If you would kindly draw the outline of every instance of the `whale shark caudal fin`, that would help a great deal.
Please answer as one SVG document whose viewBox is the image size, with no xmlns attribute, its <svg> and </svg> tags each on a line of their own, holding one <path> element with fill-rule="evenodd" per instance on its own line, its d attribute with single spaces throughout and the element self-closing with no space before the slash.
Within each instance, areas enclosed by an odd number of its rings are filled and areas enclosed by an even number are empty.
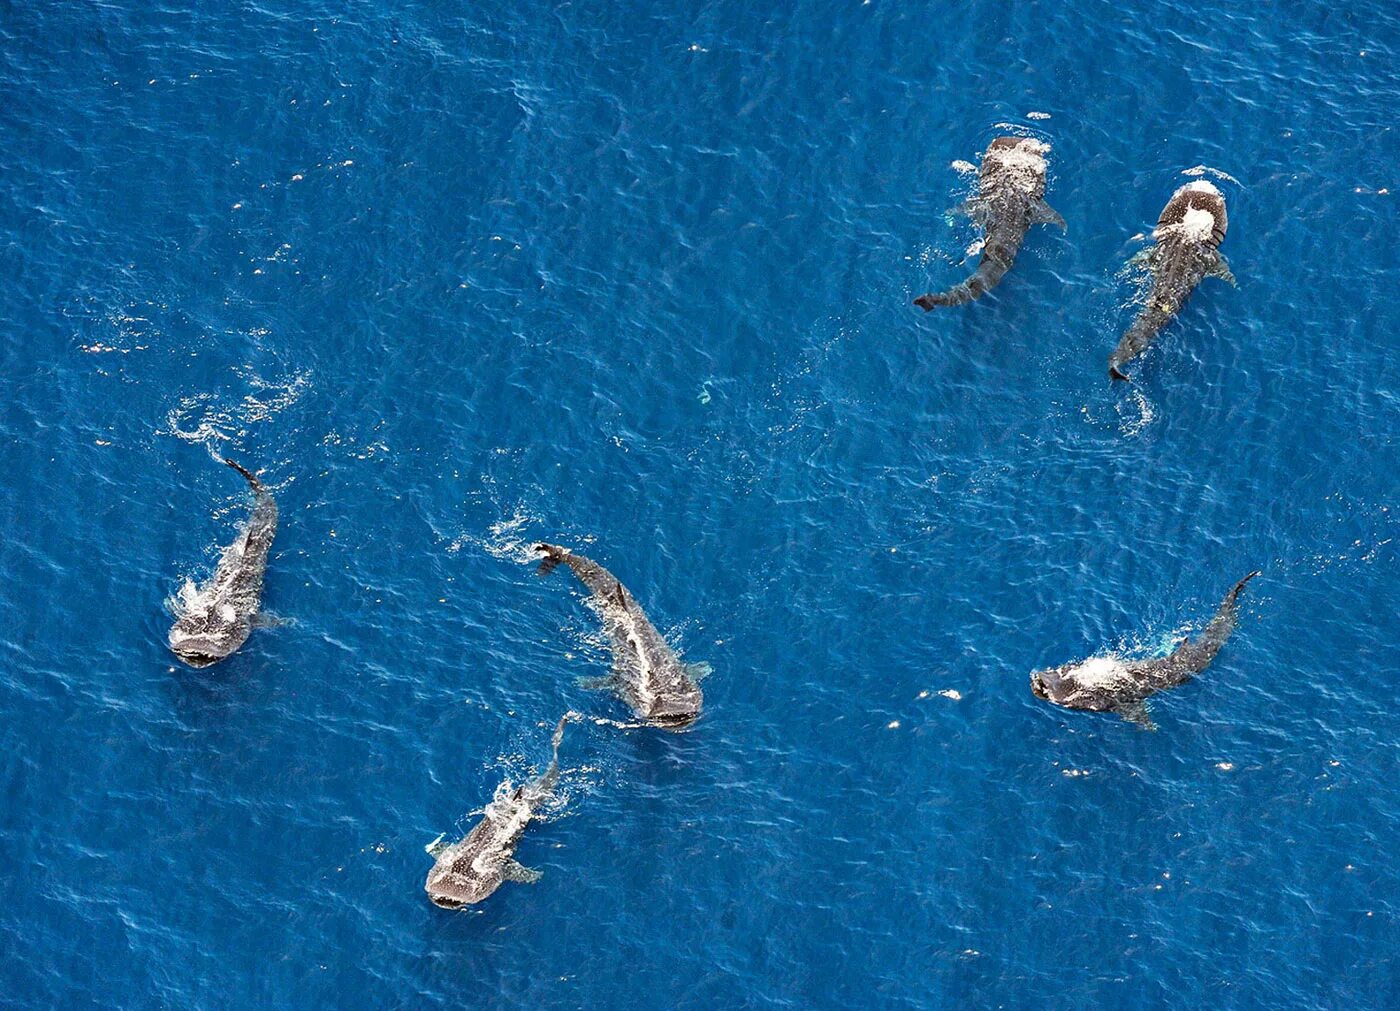
<svg viewBox="0 0 1400 1011">
<path fill-rule="evenodd" d="M 574 712 L 569 711 L 562 716 L 557 725 L 551 740 L 552 750 L 552 755 L 550 763 L 546 770 L 536 782 L 536 789 L 540 795 L 547 794 L 553 789 L 559 778 L 559 752 L 563 737 L 565 725 L 577 716 Z"/>
<path fill-rule="evenodd" d="M 1227 606 L 1235 603 L 1246 584 L 1254 578 L 1261 575 L 1261 570 L 1253 570 L 1235 584 L 1226 596 L 1223 606 Z"/>
<path fill-rule="evenodd" d="M 1111 380 L 1118 381 L 1131 382 L 1131 377 L 1122 371 L 1114 364 L 1110 364 L 1108 369 Z"/>
<path fill-rule="evenodd" d="M 985 272 L 980 268 L 968 279 L 944 292 L 924 294 L 913 300 L 913 304 L 927 312 L 938 306 L 959 306 L 971 302 L 996 283 L 995 280 L 988 283 Z"/>
<path fill-rule="evenodd" d="M 553 571 L 558 565 L 566 560 L 568 553 L 566 549 L 553 545 L 541 542 L 534 546 L 535 551 L 546 556 L 540 563 L 537 569 L 537 573 L 542 576 L 547 575 Z"/>
<path fill-rule="evenodd" d="M 226 458 L 221 461 L 228 466 L 242 474 L 255 492 L 260 493 L 264 491 L 263 485 L 255 475 L 234 461 Z"/>
</svg>

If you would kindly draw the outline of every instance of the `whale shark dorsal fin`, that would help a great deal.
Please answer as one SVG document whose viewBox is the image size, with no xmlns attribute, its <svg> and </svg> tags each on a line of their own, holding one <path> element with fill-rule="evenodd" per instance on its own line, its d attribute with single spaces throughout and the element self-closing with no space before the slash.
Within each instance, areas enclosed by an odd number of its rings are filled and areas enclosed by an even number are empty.
<svg viewBox="0 0 1400 1011">
<path fill-rule="evenodd" d="M 521 884 L 536 884 L 544 875 L 539 870 L 527 868 L 514 859 L 510 859 L 505 864 L 502 874 L 503 879 Z"/>
<path fill-rule="evenodd" d="M 619 606 L 626 607 L 626 592 L 623 585 L 620 581 L 616 581 L 612 598 Z"/>
<path fill-rule="evenodd" d="M 1237 281 L 1229 267 L 1228 263 L 1223 255 L 1216 251 L 1215 260 L 1207 272 L 1207 276 L 1214 277 L 1225 281 L 1234 287 L 1238 287 Z"/>
<path fill-rule="evenodd" d="M 1157 727 L 1150 718 L 1145 701 L 1140 700 L 1126 703 L 1116 709 L 1122 718 L 1137 725 L 1143 730 L 1156 731 Z"/>
<path fill-rule="evenodd" d="M 1067 225 L 1063 217 L 1044 200 L 1040 198 L 1032 208 L 1031 215 L 1031 223 L 1054 225 L 1059 227 L 1067 232 Z"/>
</svg>

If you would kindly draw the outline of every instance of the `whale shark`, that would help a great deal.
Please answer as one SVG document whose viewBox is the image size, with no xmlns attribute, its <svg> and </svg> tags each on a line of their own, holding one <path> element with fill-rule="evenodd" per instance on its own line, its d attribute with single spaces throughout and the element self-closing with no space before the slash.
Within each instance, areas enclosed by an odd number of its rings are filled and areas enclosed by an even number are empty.
<svg viewBox="0 0 1400 1011">
<path fill-rule="evenodd" d="M 168 636 L 169 648 L 186 664 L 198 668 L 210 666 L 235 652 L 246 640 L 259 618 L 260 601 L 268 555 L 278 524 L 278 507 L 273 497 L 255 475 L 231 460 L 222 460 L 247 480 L 255 496 L 253 511 L 241 535 L 223 551 L 212 577 L 202 587 L 186 580 L 176 601 L 176 620 Z"/>
<path fill-rule="evenodd" d="M 533 884 L 541 878 L 542 872 L 522 866 L 513 856 L 529 822 L 536 819 L 539 808 L 552 794 L 559 777 L 559 751 L 565 726 L 574 714 L 564 714 L 553 733 L 551 761 L 543 774 L 516 787 L 508 779 L 498 786 L 481 819 L 463 839 L 451 845 L 443 845 L 441 836 L 426 848 L 436 859 L 425 881 L 425 889 L 433 903 L 442 908 L 459 909 L 482 901 L 496 891 L 504 881 Z"/>
<path fill-rule="evenodd" d="M 991 142 L 981 161 L 977 195 L 959 207 L 958 212 L 968 215 L 984 231 L 984 243 L 978 266 L 969 278 L 944 292 L 923 294 L 913 302 L 927 312 L 938 306 L 956 306 L 972 301 L 997 285 L 1010 268 L 1032 224 L 1053 224 L 1065 229 L 1064 219 L 1045 202 L 1048 145 L 1031 137 L 1003 136 Z"/>
<path fill-rule="evenodd" d="M 685 664 L 661 635 L 629 591 L 610 571 L 592 560 L 555 545 L 539 543 L 534 551 L 545 556 L 538 569 L 542 576 L 561 564 L 566 564 L 589 591 L 602 620 L 615 660 L 611 676 L 588 683 L 592 687 L 612 689 L 632 708 L 637 716 L 654 725 L 674 730 L 688 726 L 699 716 L 704 696 L 697 682 L 708 672 L 708 664 Z"/>
<path fill-rule="evenodd" d="M 1175 317 L 1201 280 L 1210 275 L 1235 285 L 1235 279 L 1218 248 L 1229 229 L 1224 197 L 1210 181 L 1198 180 L 1182 186 L 1175 192 L 1162 212 L 1153 233 L 1155 243 L 1133 259 L 1148 269 L 1152 277 L 1152 287 L 1148 299 L 1109 357 L 1108 367 L 1111 380 L 1129 380 L 1122 368 L 1146 350 L 1165 326 Z"/>
<path fill-rule="evenodd" d="M 1147 728 L 1154 729 L 1144 704 L 1151 695 L 1185 684 L 1208 667 L 1238 623 L 1238 599 L 1245 585 L 1260 573 L 1255 570 L 1239 580 L 1227 594 L 1212 619 L 1198 637 L 1182 639 L 1170 655 L 1158 658 L 1127 660 L 1105 655 L 1032 673 L 1030 679 L 1031 690 L 1036 697 L 1065 708 L 1116 713 Z"/>
</svg>

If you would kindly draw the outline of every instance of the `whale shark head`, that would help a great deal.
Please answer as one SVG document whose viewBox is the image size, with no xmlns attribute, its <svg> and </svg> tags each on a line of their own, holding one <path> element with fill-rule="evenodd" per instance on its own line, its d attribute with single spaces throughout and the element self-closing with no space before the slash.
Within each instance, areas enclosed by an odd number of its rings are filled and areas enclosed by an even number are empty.
<svg viewBox="0 0 1400 1011">
<path fill-rule="evenodd" d="M 684 681 L 652 699 L 646 710 L 647 720 L 654 725 L 665 729 L 676 730 L 684 729 L 696 721 L 703 706 L 703 694 L 699 686 L 687 676 Z"/>
<path fill-rule="evenodd" d="M 450 857 L 446 852 L 429 874 L 425 886 L 430 899 L 439 908 L 457 910 L 481 902 L 495 892 L 503 881 L 503 875 L 500 867 L 475 868 L 471 863 L 459 867 L 462 861 Z"/>
<path fill-rule="evenodd" d="M 1030 685 L 1033 695 L 1042 700 L 1061 705 L 1072 695 L 1076 687 L 1073 683 L 1069 665 L 1035 672 L 1030 675 Z"/>
<path fill-rule="evenodd" d="M 1112 656 L 1099 656 L 1083 661 L 1034 672 L 1030 677 L 1030 685 L 1033 695 L 1047 702 L 1069 708 L 1099 710 L 1112 708 L 1116 692 L 1126 686 L 1131 680 L 1124 662 Z"/>
<path fill-rule="evenodd" d="M 1046 155 L 1050 150 L 1050 146 L 1032 137 L 1002 136 L 992 141 L 984 155 L 979 174 L 984 195 L 1000 186 L 1023 192 L 1036 199 L 1044 196 L 1047 167 Z"/>
<path fill-rule="evenodd" d="M 1216 186 L 1205 180 L 1195 180 L 1177 189 L 1162 212 L 1153 236 L 1160 241 L 1173 235 L 1192 243 L 1217 247 L 1222 243 L 1228 230 L 1228 215 L 1224 196 Z"/>
<path fill-rule="evenodd" d="M 196 600 L 179 618 L 170 631 L 168 639 L 169 648 L 185 663 L 196 668 L 207 667 L 225 658 L 239 647 L 248 637 L 251 625 L 249 619 L 228 603 L 215 604 L 211 602 Z"/>
<path fill-rule="evenodd" d="M 649 718 L 649 722 L 664 729 L 677 730 L 683 729 L 695 722 L 699 715 L 698 709 L 688 708 L 678 710 L 655 713 Z"/>
</svg>

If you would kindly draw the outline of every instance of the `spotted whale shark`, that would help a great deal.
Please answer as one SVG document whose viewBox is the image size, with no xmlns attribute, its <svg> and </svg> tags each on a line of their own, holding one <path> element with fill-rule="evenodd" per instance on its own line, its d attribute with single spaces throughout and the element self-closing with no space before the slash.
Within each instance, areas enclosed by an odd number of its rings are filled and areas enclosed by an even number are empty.
<svg viewBox="0 0 1400 1011">
<path fill-rule="evenodd" d="M 506 881 L 529 884 L 538 882 L 543 872 L 522 866 L 513 855 L 528 825 L 537 818 L 541 805 L 551 797 L 559 777 L 559 751 L 565 727 L 574 714 L 564 714 L 553 733 L 551 761 L 543 774 L 516 787 L 508 780 L 498 786 L 481 819 L 463 839 L 451 845 L 444 845 L 440 838 L 426 848 L 436 860 L 426 879 L 425 889 L 433 903 L 442 908 L 459 909 L 482 901 L 493 893 Z"/>
<path fill-rule="evenodd" d="M 1144 702 L 1152 695 L 1185 684 L 1208 667 L 1238 624 L 1238 599 L 1245 585 L 1260 572 L 1254 571 L 1240 579 L 1226 595 L 1213 618 L 1197 638 L 1184 638 L 1169 656 L 1151 659 L 1127 660 L 1105 655 L 1032 673 L 1030 677 L 1031 690 L 1036 697 L 1065 708 L 1116 713 L 1145 727 L 1152 727 Z"/>
<path fill-rule="evenodd" d="M 608 688 L 616 692 L 642 720 L 667 729 L 680 729 L 694 722 L 702 708 L 703 694 L 697 681 L 708 672 L 708 664 L 685 664 L 653 625 L 634 597 L 610 571 L 592 560 L 555 545 L 539 543 L 534 550 L 544 556 L 538 571 L 545 575 L 561 564 L 567 565 L 588 590 L 599 613 L 613 653 L 614 663 L 612 675 L 589 684 L 593 687 Z"/>
<path fill-rule="evenodd" d="M 1133 258 L 1148 269 L 1153 279 L 1149 298 L 1108 358 L 1109 376 L 1115 380 L 1128 380 L 1122 368 L 1147 350 L 1160 332 L 1178 313 L 1192 292 L 1205 277 L 1216 277 L 1234 284 L 1235 279 L 1219 249 L 1228 229 L 1228 218 L 1224 197 L 1211 182 L 1198 180 L 1178 188 L 1164 208 L 1153 232 L 1154 244 Z"/>
<path fill-rule="evenodd" d="M 1010 268 L 1032 224 L 1053 224 L 1065 228 L 1064 219 L 1045 202 L 1048 145 L 1031 137 L 1003 136 L 991 142 L 981 161 L 977 195 L 958 208 L 984 230 L 984 243 L 978 266 L 970 277 L 947 291 L 921 295 L 913 302 L 927 312 L 938 306 L 956 306 L 972 301 L 997 285 Z"/>
<path fill-rule="evenodd" d="M 255 497 L 254 508 L 244 530 L 234 542 L 224 549 L 212 577 L 201 587 L 187 580 L 175 602 L 176 620 L 168 636 L 169 648 L 186 664 L 198 668 L 210 666 L 235 652 L 246 640 L 259 617 L 260 602 L 268 555 L 278 525 L 278 507 L 273 497 L 255 475 L 231 460 L 223 460 L 225 464 L 242 474 L 249 484 Z"/>
</svg>

